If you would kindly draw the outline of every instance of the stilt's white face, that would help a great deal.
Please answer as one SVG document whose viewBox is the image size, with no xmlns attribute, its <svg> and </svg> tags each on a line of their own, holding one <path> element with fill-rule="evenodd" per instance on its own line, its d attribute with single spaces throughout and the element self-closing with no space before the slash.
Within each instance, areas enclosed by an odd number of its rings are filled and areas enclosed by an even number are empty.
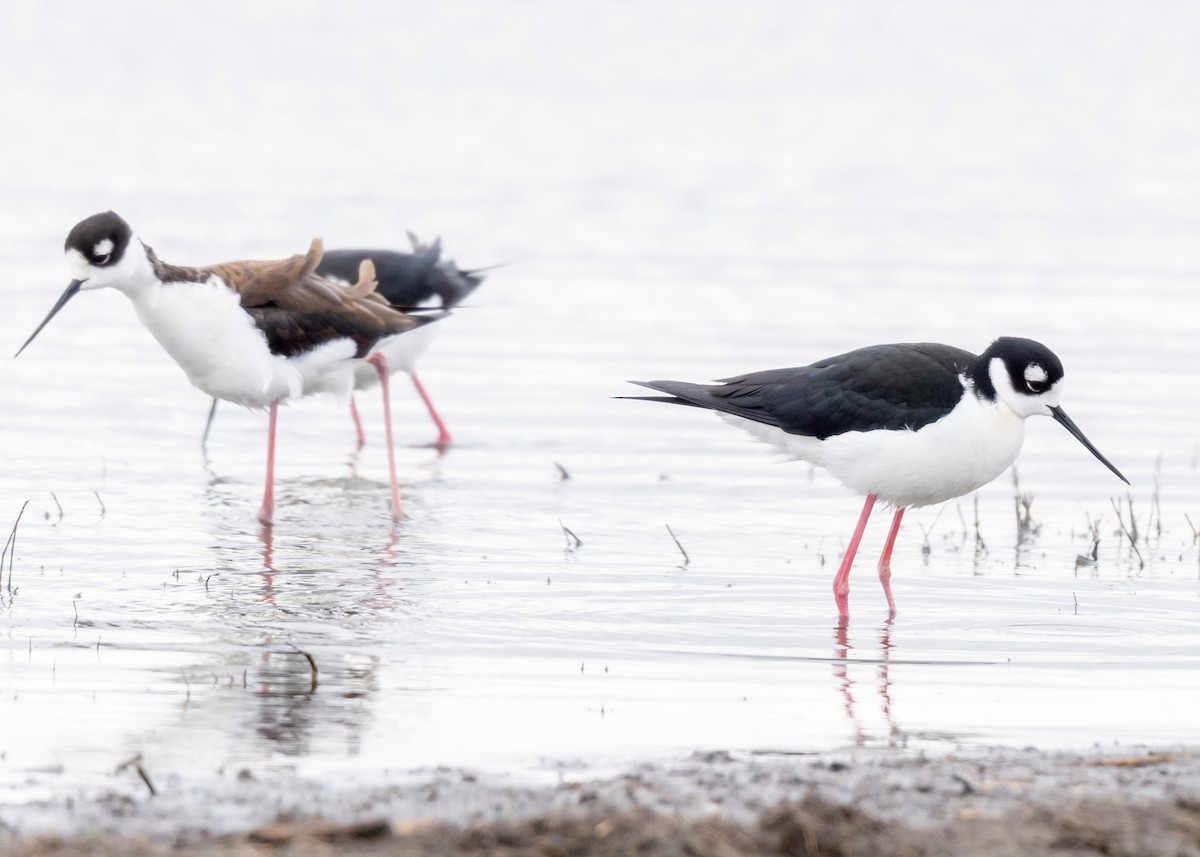
<svg viewBox="0 0 1200 857">
<path fill-rule="evenodd" d="M 90 290 L 107 287 L 121 288 L 134 280 L 136 274 L 146 265 L 146 254 L 143 246 L 134 236 L 128 224 L 114 212 L 109 211 L 86 218 L 73 228 L 65 241 L 64 250 L 73 280 L 78 281 L 82 290 Z"/>
<path fill-rule="evenodd" d="M 93 257 L 102 260 L 97 264 L 92 263 L 83 253 L 74 248 L 68 247 L 64 253 L 72 279 L 80 281 L 80 290 L 92 290 L 109 287 L 120 288 L 131 280 L 138 271 L 145 258 L 140 242 L 133 240 L 116 261 L 112 261 L 112 251 L 97 253 L 112 242 L 108 238 L 93 247 Z"/>
<path fill-rule="evenodd" d="M 64 244 L 64 251 L 73 279 L 45 318 L 17 353 L 19 355 L 62 308 L 80 291 L 109 287 L 118 288 L 132 299 L 137 291 L 155 283 L 153 269 L 146 247 L 135 239 L 127 223 L 112 211 L 87 217 L 72 229 Z"/>
<path fill-rule="evenodd" d="M 989 377 L 996 391 L 998 399 L 1022 417 L 1037 415 L 1052 416 L 1051 409 L 1060 404 L 1062 377 L 1052 383 L 1046 367 L 1034 360 L 1010 366 L 1005 358 L 993 357 L 988 364 Z"/>
<path fill-rule="evenodd" d="M 991 344 L 980 358 L 988 373 L 985 386 L 990 385 L 994 391 L 994 400 L 1002 403 L 1019 416 L 1047 415 L 1057 421 L 1116 475 L 1128 484 L 1128 480 L 1104 457 L 1065 413 L 1059 403 L 1064 372 L 1060 359 L 1045 346 L 1032 340 L 1013 337 L 1001 337 Z M 989 391 L 985 398 L 992 399 Z"/>
</svg>

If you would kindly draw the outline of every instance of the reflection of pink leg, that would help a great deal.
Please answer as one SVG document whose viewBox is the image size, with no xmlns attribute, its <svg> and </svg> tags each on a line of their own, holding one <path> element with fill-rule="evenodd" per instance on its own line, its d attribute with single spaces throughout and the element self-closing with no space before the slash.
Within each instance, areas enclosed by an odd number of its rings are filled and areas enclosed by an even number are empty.
<svg viewBox="0 0 1200 857">
<path fill-rule="evenodd" d="M 427 408 L 438 430 L 439 434 L 437 441 L 435 442 L 437 446 L 445 446 L 449 445 L 451 441 L 451 437 L 444 423 L 437 412 L 431 400 L 415 372 L 410 372 L 413 383 L 417 391 Z"/>
<path fill-rule="evenodd" d="M 270 406 L 269 418 L 267 463 L 264 493 L 261 507 L 258 513 L 258 519 L 263 525 L 268 526 L 272 525 L 273 515 L 274 461 L 275 453 L 275 444 L 277 413 L 277 402 L 273 401 Z"/>
<path fill-rule="evenodd" d="M 835 647 L 832 659 L 833 673 L 838 682 L 843 699 L 843 707 L 845 714 L 854 728 L 857 745 L 862 746 L 866 743 L 866 736 L 854 713 L 855 700 L 853 694 L 853 682 L 849 676 L 848 666 L 849 652 L 847 629 L 848 622 L 842 617 L 835 628 Z"/>
<path fill-rule="evenodd" d="M 392 517 L 394 522 L 398 522 L 401 518 L 400 500 L 396 472 L 390 408 L 390 394 L 389 389 L 390 369 L 386 356 L 381 353 L 377 353 L 368 359 L 368 362 L 375 366 L 381 385 L 391 486 L 392 510 Z"/>
<path fill-rule="evenodd" d="M 891 617 L 895 615 L 896 611 L 890 585 L 890 558 L 904 512 L 904 508 L 897 508 L 878 565 L 878 574 L 888 603 Z"/>
<path fill-rule="evenodd" d="M 858 522 L 833 582 L 833 590 L 840 616 L 844 618 L 849 616 L 848 607 L 849 573 L 861 539 L 874 504 L 877 498 L 875 494 L 868 494 Z"/>
<path fill-rule="evenodd" d="M 362 449 L 365 443 L 365 436 L 354 398 L 351 395 L 350 404 L 350 408 L 355 427 L 357 439 L 357 449 Z"/>
</svg>

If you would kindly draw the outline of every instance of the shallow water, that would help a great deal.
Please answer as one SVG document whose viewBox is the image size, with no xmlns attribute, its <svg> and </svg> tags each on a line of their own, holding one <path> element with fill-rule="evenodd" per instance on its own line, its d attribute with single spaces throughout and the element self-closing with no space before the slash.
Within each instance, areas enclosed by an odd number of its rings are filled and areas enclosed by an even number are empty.
<svg viewBox="0 0 1200 857">
<path fill-rule="evenodd" d="M 287 255 L 322 233 L 328 245 L 403 245 L 403 230 L 439 234 L 464 267 L 504 263 L 443 330 L 421 370 L 457 441 L 445 456 L 420 446 L 435 434 L 402 377 L 395 386 L 404 521 L 390 527 L 377 397 L 360 399 L 369 444 L 358 454 L 344 403 L 312 399 L 281 412 L 277 525 L 266 533 L 253 521 L 261 487 L 265 416 L 224 407 L 205 454 L 198 443 L 207 407 L 115 293 L 81 294 L 17 361 L 0 361 L 0 514 L 6 529 L 28 499 L 3 592 L 0 776 L 13 803 L 74 789 L 142 789 L 121 762 L 139 753 L 146 771 L 171 787 L 241 768 L 333 772 L 455 765 L 532 772 L 709 749 L 798 754 L 854 746 L 946 751 L 967 743 L 1066 748 L 1096 744 L 1197 741 L 1200 556 L 1188 519 L 1200 525 L 1197 282 L 1200 278 L 1200 113 L 1193 98 L 1200 16 L 1180 6 L 1155 18 L 1119 4 L 916 6 L 762 4 L 751 9 L 716 3 L 667 5 L 653 21 L 638 7 L 433 6 L 402 16 L 386 4 L 357 4 L 332 21 L 322 5 L 262 5 L 201 20 L 156 4 L 128 3 L 125 15 L 50 3 L 15 10 L 0 62 L 26 85 L 0 91 L 0 106 L 26 133 L 7 136 L 0 255 L 7 320 L 0 350 L 15 351 L 67 283 L 60 240 L 77 219 L 112 206 L 170 262 Z M 1052 346 L 1067 365 L 1066 410 L 1134 485 L 1129 491 L 1051 420 L 1031 420 L 1018 471 L 1038 532 L 1018 532 L 1011 473 L 971 497 L 907 516 L 893 564 L 899 615 L 889 624 L 872 567 L 887 521 L 876 513 L 851 582 L 852 622 L 839 631 L 828 584 L 861 502 L 806 464 L 783 463 L 707 414 L 611 398 L 635 392 L 626 379 L 703 379 L 805 362 L 870 342 L 932 339 L 978 350 L 997 334 L 1029 335 Z M 1134 505 L 1142 564 L 1119 531 L 1113 499 Z M 1099 519 L 1098 561 L 1078 565 Z"/>
</svg>

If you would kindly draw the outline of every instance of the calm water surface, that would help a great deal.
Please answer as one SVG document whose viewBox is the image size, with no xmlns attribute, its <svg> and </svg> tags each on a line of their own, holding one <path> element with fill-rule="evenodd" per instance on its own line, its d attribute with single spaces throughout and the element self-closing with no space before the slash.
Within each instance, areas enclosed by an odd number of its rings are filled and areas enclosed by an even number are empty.
<svg viewBox="0 0 1200 857">
<path fill-rule="evenodd" d="M 947 751 L 966 743 L 1063 747 L 1198 740 L 1200 644 L 1199 457 L 1200 112 L 1194 100 L 1200 15 L 1175 5 L 1145 15 L 1121 4 L 809 5 L 666 4 L 655 21 L 637 7 L 428 6 L 418 16 L 387 4 L 353 3 L 334 21 L 324 5 L 265 4 L 199 21 L 181 8 L 132 3 L 119 15 L 54 2 L 19 9 L 0 43 L 0 65 L 24 84 L 0 91 L 0 106 L 24 133 L 6 136 L 0 260 L 5 318 L 0 353 L 13 353 L 67 283 L 60 243 L 77 219 L 111 206 L 166 260 L 183 263 L 292 254 L 320 233 L 329 245 L 403 246 L 405 229 L 442 237 L 465 267 L 506 263 L 445 326 L 422 371 L 457 440 L 444 456 L 423 446 L 435 433 L 403 377 L 394 384 L 405 520 L 390 526 L 378 398 L 361 397 L 369 443 L 358 453 L 345 403 L 318 398 L 281 412 L 276 527 L 257 527 L 266 417 L 225 407 L 206 453 L 198 445 L 207 405 L 114 293 L 82 294 L 17 362 L 0 360 L 0 519 L 6 532 L 27 499 L 0 611 L 0 777 L 12 802 L 77 788 L 142 788 L 116 765 L 136 754 L 159 780 L 177 784 L 241 769 L 402 770 L 445 764 L 519 771 L 720 749 L 804 753 L 856 746 Z M 1043 339 L 1067 364 L 1065 409 L 1134 484 L 1129 491 L 1051 420 L 1031 420 L 1018 472 L 1037 530 L 1018 530 L 1011 473 L 971 497 L 907 516 L 893 564 L 899 616 L 890 624 L 873 570 L 887 518 L 872 521 L 852 581 L 850 627 L 838 630 L 829 583 L 861 502 L 807 464 L 783 463 L 707 414 L 611 398 L 633 392 L 626 379 L 704 379 L 809 361 L 874 341 L 933 340 L 979 350 L 1001 333 Z M 1114 501 L 1137 520 L 1140 561 L 1120 531 Z M 1098 561 L 1079 564 L 1097 524 Z M 311 45 L 321 61 L 297 61 L 294 44 Z"/>
</svg>

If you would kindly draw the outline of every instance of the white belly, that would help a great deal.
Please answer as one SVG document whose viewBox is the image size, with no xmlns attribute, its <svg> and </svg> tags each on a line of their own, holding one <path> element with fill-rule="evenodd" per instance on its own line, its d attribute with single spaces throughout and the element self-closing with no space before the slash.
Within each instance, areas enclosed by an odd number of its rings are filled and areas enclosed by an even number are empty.
<svg viewBox="0 0 1200 857">
<path fill-rule="evenodd" d="M 440 327 L 440 319 L 423 325 L 406 332 L 383 339 L 374 346 L 368 356 L 381 352 L 386 356 L 391 372 L 401 371 L 411 372 L 417 359 L 426 349 L 432 341 Z M 354 371 L 354 388 L 359 390 L 368 389 L 378 384 L 378 373 L 373 365 L 367 364 L 365 360 L 358 363 Z"/>
<path fill-rule="evenodd" d="M 297 397 L 303 393 L 303 375 L 288 360 L 270 353 L 265 337 L 239 303 L 239 297 L 215 277 L 204 283 L 174 283 L 156 288 L 133 301 L 139 318 L 160 344 L 184 371 L 193 385 L 209 395 L 252 408 L 262 408 L 274 401 Z"/>
<path fill-rule="evenodd" d="M 750 432 L 755 438 L 771 444 L 789 458 L 806 461 L 829 470 L 842 484 L 862 495 L 873 493 L 893 507 L 919 507 L 939 503 L 972 492 L 997 477 L 1016 460 L 1024 438 L 1024 418 L 1002 404 L 984 404 L 970 394 L 947 416 L 918 430 L 848 432 L 822 440 L 786 433 L 776 428 L 722 413 L 723 419 Z"/>
</svg>

